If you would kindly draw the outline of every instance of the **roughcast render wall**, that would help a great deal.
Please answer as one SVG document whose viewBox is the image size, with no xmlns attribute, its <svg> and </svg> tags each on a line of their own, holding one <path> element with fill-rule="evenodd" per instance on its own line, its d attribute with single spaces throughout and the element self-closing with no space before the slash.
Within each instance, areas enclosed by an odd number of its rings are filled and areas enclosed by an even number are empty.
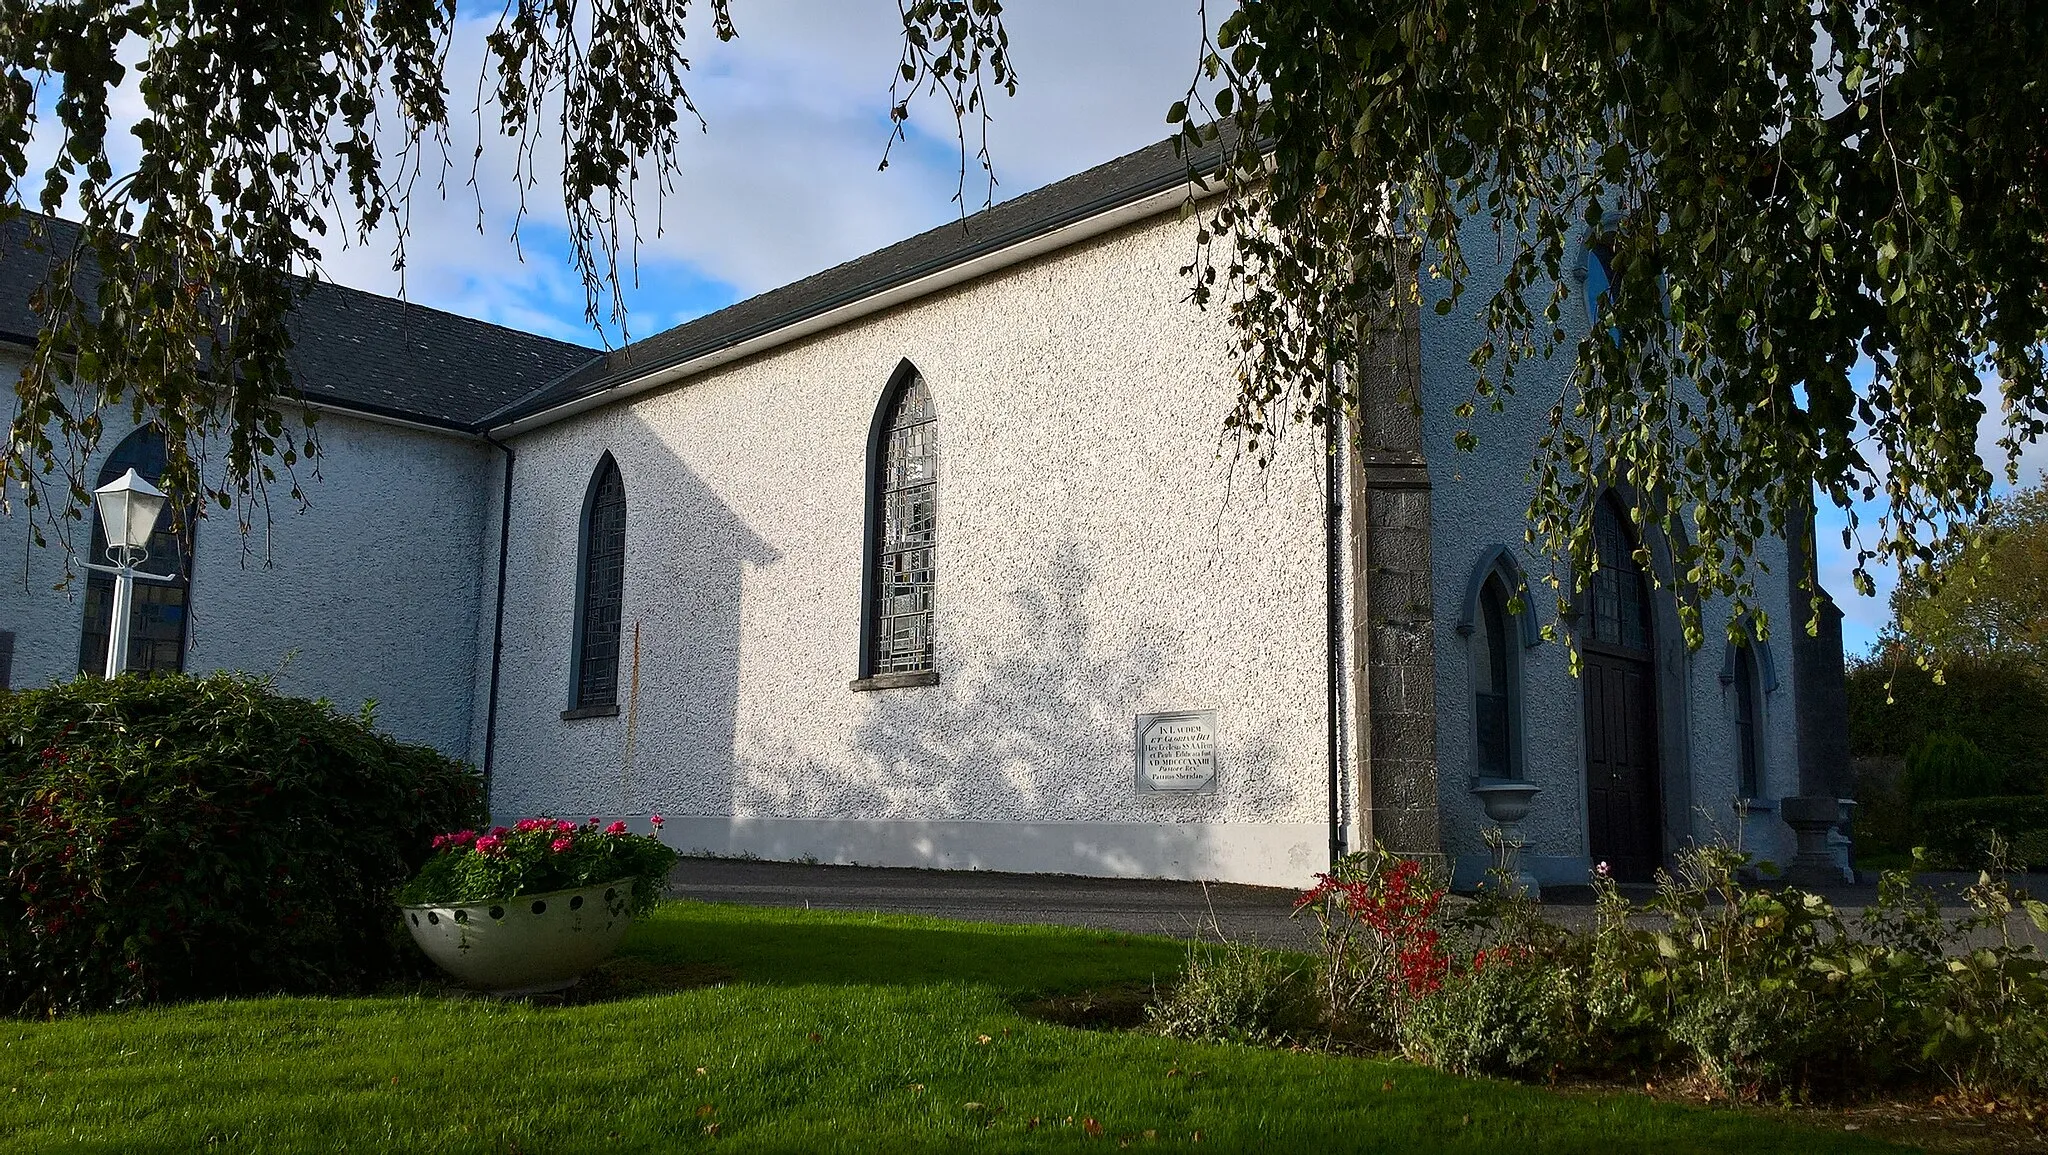
<svg viewBox="0 0 2048 1155">
<path fill-rule="evenodd" d="M 1270 472 L 1234 462 L 1219 434 L 1233 389 L 1221 321 L 1182 302 L 1189 225 L 1158 223 L 1131 229 L 671 388 L 519 438 L 493 806 L 500 815 L 663 812 L 683 848 L 869 863 L 1304 883 L 1327 859 L 1321 465 L 1304 435 Z M 925 375 L 939 412 L 938 686 L 855 692 L 866 436 L 880 392 L 905 357 Z M 566 721 L 580 511 L 591 472 L 605 450 L 619 461 L 628 493 L 621 716 Z M 1220 780 L 1214 796 L 1139 795 L 1133 788 L 1133 722 L 1138 713 L 1212 708 L 1218 712 Z"/>
<path fill-rule="evenodd" d="M 267 520 L 259 510 L 245 535 L 230 512 L 214 510 L 197 528 L 185 670 L 196 674 L 224 668 L 273 675 L 286 693 L 327 698 L 349 712 L 374 699 L 379 728 L 404 740 L 431 744 L 456 757 L 469 756 L 471 685 L 476 632 L 487 445 L 328 413 L 316 425 L 324 451 L 317 476 L 300 477 L 311 504 L 299 511 L 278 484 Z M 30 512 L 17 504 L 0 527 L 0 629 L 16 633 L 11 682 L 17 689 L 75 676 L 79 669 L 84 583 L 83 571 L 64 589 L 65 557 L 55 537 L 45 549 L 31 545 Z M 112 423 L 99 449 L 102 462 L 133 426 Z M 19 365 L 0 352 L 0 378 L 12 379 Z M 79 524 L 74 543 L 81 554 L 87 547 L 89 527 Z"/>
</svg>

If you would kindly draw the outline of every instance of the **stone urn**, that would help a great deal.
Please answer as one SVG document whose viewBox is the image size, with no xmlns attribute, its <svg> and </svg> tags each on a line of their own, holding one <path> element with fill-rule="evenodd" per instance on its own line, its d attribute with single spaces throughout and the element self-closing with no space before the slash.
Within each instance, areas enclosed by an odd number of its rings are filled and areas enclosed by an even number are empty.
<svg viewBox="0 0 2048 1155">
<path fill-rule="evenodd" d="M 502 997 L 562 991 L 613 952 L 631 924 L 632 878 L 578 888 L 465 904 L 424 904 L 399 907 L 414 942 L 442 969 L 469 987 Z"/>
<path fill-rule="evenodd" d="M 1782 821 L 1793 830 L 1796 841 L 1795 855 L 1786 872 L 1786 880 L 1795 885 L 1809 888 L 1853 883 L 1853 876 L 1836 858 L 1832 839 L 1833 831 L 1848 818 L 1844 800 L 1826 796 L 1810 795 L 1783 798 L 1779 804 L 1779 815 Z"/>
<path fill-rule="evenodd" d="M 1535 797 L 1543 788 L 1523 780 L 1482 778 L 1476 781 L 1470 791 L 1480 799 L 1487 818 L 1499 832 L 1499 839 L 1494 847 L 1496 871 L 1531 897 L 1540 897 L 1540 886 L 1534 875 L 1521 867 L 1520 856 L 1528 843 L 1520 825 L 1531 811 Z"/>
</svg>

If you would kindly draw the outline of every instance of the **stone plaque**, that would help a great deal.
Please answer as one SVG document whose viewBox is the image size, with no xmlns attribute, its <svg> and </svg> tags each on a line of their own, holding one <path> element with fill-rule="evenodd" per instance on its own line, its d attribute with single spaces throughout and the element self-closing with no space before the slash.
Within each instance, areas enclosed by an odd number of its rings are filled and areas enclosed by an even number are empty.
<svg viewBox="0 0 2048 1155">
<path fill-rule="evenodd" d="M 1200 710 L 1141 715 L 1136 720 L 1136 785 L 1138 792 L 1214 793 L 1216 788 L 1217 754 L 1215 710 Z"/>
</svg>

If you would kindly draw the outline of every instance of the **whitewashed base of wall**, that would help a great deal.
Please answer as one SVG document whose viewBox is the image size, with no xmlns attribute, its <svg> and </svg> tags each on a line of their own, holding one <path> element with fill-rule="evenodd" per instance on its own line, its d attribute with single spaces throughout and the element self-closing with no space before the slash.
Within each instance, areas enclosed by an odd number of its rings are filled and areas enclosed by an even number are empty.
<svg viewBox="0 0 2048 1155">
<path fill-rule="evenodd" d="M 506 998 L 565 990 L 614 951 L 631 924 L 630 904 L 632 880 L 626 879 L 587 887 L 472 904 L 400 907 L 408 931 L 431 960 L 468 987 Z"/>
<path fill-rule="evenodd" d="M 1305 890 L 1328 865 L 1329 827 L 1322 822 L 1161 822 L 866 819 L 796 819 L 670 815 L 659 834 L 663 842 L 686 855 L 829 864 L 1026 873 L 1063 873 L 1095 877 L 1222 881 Z M 603 815 L 600 821 L 624 820 L 635 833 L 650 830 L 645 815 Z"/>
</svg>

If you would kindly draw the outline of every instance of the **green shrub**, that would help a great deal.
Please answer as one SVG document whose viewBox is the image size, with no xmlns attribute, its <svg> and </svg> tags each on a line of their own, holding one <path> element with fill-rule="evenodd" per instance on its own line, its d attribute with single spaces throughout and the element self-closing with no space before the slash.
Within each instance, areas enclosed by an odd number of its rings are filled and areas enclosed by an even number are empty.
<svg viewBox="0 0 2048 1155">
<path fill-rule="evenodd" d="M 425 747 L 403 745 L 322 703 L 281 696 L 259 678 L 218 674 L 85 678 L 0 698 L 0 1012 L 37 1015 L 160 1001 L 274 991 L 339 992 L 358 990 L 402 966 L 391 894 L 426 860 L 432 835 L 481 818 L 480 782 L 467 767 Z"/>
<path fill-rule="evenodd" d="M 1473 969 L 1447 980 L 1441 990 L 1420 1002 L 1403 1023 L 1403 1049 L 1410 1058 L 1460 1075 L 1541 1076 L 1560 1066 L 1586 1066 L 1582 1051 L 1580 975 L 1557 959 L 1506 947 L 1478 954 Z"/>
<path fill-rule="evenodd" d="M 1920 840 L 1936 864 L 1975 870 L 1988 864 L 1994 836 L 2004 839 L 2011 860 L 2030 866 L 2048 866 L 2048 796 L 2028 795 L 1938 800 L 1929 802 L 1914 810 Z"/>
<path fill-rule="evenodd" d="M 1231 941 L 1217 946 L 1191 944 L 1185 976 L 1162 997 L 1146 1008 L 1148 1023 L 1157 1032 L 1172 1037 L 1224 1042 L 1270 1042 L 1300 1037 L 1316 1029 L 1315 995 L 1304 967 L 1281 953 Z"/>
<path fill-rule="evenodd" d="M 2015 663 L 1955 657 L 1941 667 L 1940 678 L 1903 657 L 1859 660 L 1850 663 L 1846 681 L 1851 749 L 1855 756 L 1903 760 L 1932 733 L 1948 732 L 1970 739 L 1998 770 L 2003 783 L 1986 793 L 2028 793 L 2048 787 L 2048 689 L 2030 669 Z"/>
<path fill-rule="evenodd" d="M 1937 800 L 1979 798 L 1996 795 L 2001 791 L 2003 777 L 1998 767 L 1968 738 L 1952 731 L 1938 731 L 1926 735 L 1906 757 L 1903 790 L 1908 807 L 1916 808 Z"/>
</svg>

